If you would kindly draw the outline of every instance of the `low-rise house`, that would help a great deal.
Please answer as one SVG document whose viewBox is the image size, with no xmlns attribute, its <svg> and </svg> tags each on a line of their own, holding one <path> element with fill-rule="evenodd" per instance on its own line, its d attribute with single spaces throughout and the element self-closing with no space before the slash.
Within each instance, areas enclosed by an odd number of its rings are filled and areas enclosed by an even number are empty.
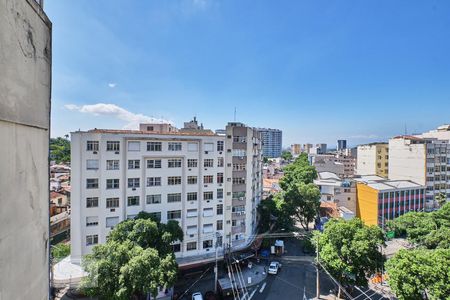
<svg viewBox="0 0 450 300">
<path fill-rule="evenodd" d="M 327 202 L 336 204 L 336 210 L 340 207 L 344 207 L 353 212 L 357 211 L 356 210 L 356 184 L 353 180 L 349 179 L 342 179 L 336 174 L 329 172 L 318 172 L 318 179 L 314 180 L 314 183 L 319 187 L 321 194 L 321 202 Z"/>
</svg>

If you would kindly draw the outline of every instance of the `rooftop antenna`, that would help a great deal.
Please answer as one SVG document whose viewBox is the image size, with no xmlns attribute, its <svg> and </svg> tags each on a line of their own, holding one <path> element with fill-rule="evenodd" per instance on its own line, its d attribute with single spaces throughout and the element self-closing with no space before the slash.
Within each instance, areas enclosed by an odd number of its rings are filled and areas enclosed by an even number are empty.
<svg viewBox="0 0 450 300">
<path fill-rule="evenodd" d="M 407 135 L 407 126 L 405 122 L 405 135 Z"/>
<path fill-rule="evenodd" d="M 236 122 L 236 106 L 234 109 L 234 122 Z"/>
</svg>

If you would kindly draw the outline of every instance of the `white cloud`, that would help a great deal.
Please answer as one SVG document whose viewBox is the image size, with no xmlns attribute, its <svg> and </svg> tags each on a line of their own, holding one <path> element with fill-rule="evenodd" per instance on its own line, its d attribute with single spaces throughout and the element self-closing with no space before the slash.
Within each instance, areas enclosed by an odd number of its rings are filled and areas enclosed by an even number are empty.
<svg viewBox="0 0 450 300">
<path fill-rule="evenodd" d="M 136 114 L 114 104 L 100 103 L 95 104 L 78 106 L 73 104 L 69 104 L 65 105 L 66 109 L 74 111 L 78 111 L 82 113 L 90 114 L 96 116 L 108 116 L 116 118 L 127 123 L 122 129 L 138 129 L 140 123 L 168 123 L 173 124 L 172 122 L 167 120 L 151 117 L 141 114 Z"/>
<path fill-rule="evenodd" d="M 111 89 L 112 88 L 116 87 L 117 84 L 115 83 L 108 83 L 108 85 Z"/>
</svg>

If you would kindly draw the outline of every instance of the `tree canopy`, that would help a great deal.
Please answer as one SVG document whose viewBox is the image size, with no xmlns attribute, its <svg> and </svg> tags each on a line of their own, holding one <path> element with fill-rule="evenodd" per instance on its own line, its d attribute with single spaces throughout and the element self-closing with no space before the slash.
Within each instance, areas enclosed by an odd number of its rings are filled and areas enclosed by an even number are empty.
<svg viewBox="0 0 450 300">
<path fill-rule="evenodd" d="M 281 158 L 287 161 L 290 161 L 293 157 L 292 153 L 289 151 L 283 151 L 281 155 Z"/>
<path fill-rule="evenodd" d="M 280 193 L 273 195 L 271 195 L 266 199 L 260 202 L 258 206 L 259 222 L 259 228 L 261 232 L 266 232 L 270 230 L 274 231 L 278 231 L 284 229 L 288 230 L 291 229 L 293 224 L 292 219 L 286 210 L 286 203 L 284 202 Z"/>
<path fill-rule="evenodd" d="M 355 218 L 348 221 L 341 219 L 332 219 L 326 223 L 323 233 L 316 231 L 314 233 L 314 241 L 319 240 L 319 259 L 327 269 L 341 284 L 362 285 L 367 284 L 367 277 L 373 275 L 377 270 L 381 269 L 384 259 L 380 251 L 380 246 L 384 244 L 384 236 L 380 228 L 376 226 L 367 226 L 359 219 Z"/>
<path fill-rule="evenodd" d="M 159 288 L 169 288 L 176 282 L 178 267 L 173 253 L 171 244 L 176 241 L 182 241 L 183 233 L 177 221 L 169 221 L 166 225 L 151 218 L 150 214 L 141 211 L 135 219 L 126 220 L 120 223 L 111 231 L 105 244 L 96 245 L 91 254 L 86 255 L 83 260 L 83 266 L 89 275 L 82 281 L 82 288 L 89 296 L 97 296 L 101 299 L 119 299 L 142 298 L 149 292 L 154 298 L 158 293 Z"/>
<path fill-rule="evenodd" d="M 51 158 L 57 162 L 57 163 L 66 162 L 70 162 L 71 157 L 70 156 L 70 142 L 68 139 L 60 137 L 56 137 L 58 138 L 51 138 L 50 141 L 50 150 Z"/>
</svg>

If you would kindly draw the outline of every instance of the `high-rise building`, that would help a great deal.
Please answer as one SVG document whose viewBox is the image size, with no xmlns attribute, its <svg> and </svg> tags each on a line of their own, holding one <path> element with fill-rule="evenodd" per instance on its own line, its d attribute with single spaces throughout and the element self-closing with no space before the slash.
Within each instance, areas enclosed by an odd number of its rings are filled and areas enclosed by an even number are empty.
<svg viewBox="0 0 450 300">
<path fill-rule="evenodd" d="M 308 143 L 304 144 L 303 143 L 302 151 L 307 154 L 311 154 L 313 152 L 311 152 L 313 148 L 313 145 Z"/>
<path fill-rule="evenodd" d="M 51 98 L 52 24 L 44 12 L 40 1 L 30 0 L 0 2 L 0 135 L 5 142 L 0 149 L 0 196 L 2 207 L 0 211 L 0 299 L 32 299 L 43 300 L 49 298 L 49 164 L 50 98 Z"/>
<path fill-rule="evenodd" d="M 316 150 L 315 154 L 326 154 L 327 152 L 327 144 L 323 143 L 319 143 L 321 144 L 316 144 Z"/>
<path fill-rule="evenodd" d="M 424 209 L 425 205 L 425 186 L 408 180 L 390 180 L 377 176 L 372 175 L 354 179 L 357 181 L 357 216 L 368 225 L 376 225 L 384 227 L 389 220 L 392 220 L 410 211 L 420 211 Z"/>
<path fill-rule="evenodd" d="M 389 148 L 387 143 L 371 143 L 373 144 L 362 145 L 358 146 L 357 151 L 357 160 L 356 171 L 358 175 L 375 175 L 380 176 L 386 178 L 388 177 L 389 161 Z"/>
<path fill-rule="evenodd" d="M 291 151 L 292 155 L 297 156 L 301 153 L 301 144 L 292 144 L 291 147 Z"/>
<path fill-rule="evenodd" d="M 448 202 L 450 198 L 450 141 L 446 139 L 439 139 L 435 137 L 429 137 L 428 133 L 415 136 L 401 136 L 395 137 L 389 140 L 389 149 L 390 153 L 389 160 L 389 179 L 404 179 L 413 181 L 426 186 L 427 209 L 432 209 L 436 206 L 435 197 L 439 194 L 445 194 Z"/>
<path fill-rule="evenodd" d="M 261 136 L 263 143 L 263 155 L 264 157 L 273 158 L 280 157 L 282 152 L 282 131 L 278 129 L 262 128 L 258 128 L 258 130 L 261 134 Z"/>
<path fill-rule="evenodd" d="M 337 143 L 337 151 L 344 151 L 342 150 L 347 149 L 347 140 L 338 140 Z"/>
<path fill-rule="evenodd" d="M 72 132 L 72 184 L 71 255 L 72 261 L 79 263 L 83 255 L 89 253 L 95 244 L 104 243 L 111 229 L 118 223 L 143 211 L 151 213 L 163 222 L 177 219 L 185 235 L 183 241 L 174 245 L 175 253 L 180 265 L 201 261 L 215 252 L 216 233 L 219 237 L 219 251 L 226 245 L 231 245 L 232 249 L 246 246 L 252 241 L 256 228 L 256 208 L 262 196 L 262 179 L 261 140 L 258 131 L 241 123 L 229 123 L 226 128 L 226 135 L 218 135 L 202 127 L 195 129 L 188 125 L 189 130 L 182 130 L 157 133 L 153 132 L 126 130 L 95 130 Z"/>
</svg>

